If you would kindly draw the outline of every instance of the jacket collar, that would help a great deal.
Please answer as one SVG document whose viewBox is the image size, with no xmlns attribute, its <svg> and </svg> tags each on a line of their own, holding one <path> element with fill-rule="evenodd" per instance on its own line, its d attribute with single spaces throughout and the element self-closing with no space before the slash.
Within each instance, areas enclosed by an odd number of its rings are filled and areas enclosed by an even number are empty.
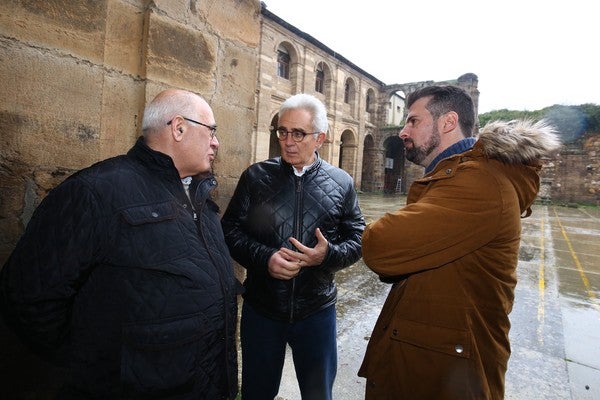
<svg viewBox="0 0 600 400">
<path fill-rule="evenodd" d="M 420 193 L 427 184 L 432 181 L 437 181 L 454 177 L 460 164 L 464 162 L 480 159 L 486 159 L 492 162 L 496 162 L 495 169 L 500 170 L 512 183 L 518 198 L 521 211 L 523 217 L 528 217 L 531 213 L 530 205 L 534 201 L 539 189 L 539 177 L 537 172 L 540 165 L 512 164 L 489 158 L 485 150 L 485 145 L 478 139 L 472 148 L 466 151 L 449 156 L 439 161 L 433 170 L 423 177 L 415 180 L 415 185 L 411 188 L 407 202 L 413 202 L 420 197 Z"/>
<path fill-rule="evenodd" d="M 306 175 L 311 173 L 318 169 L 321 165 L 322 163 L 322 159 L 317 151 L 315 151 L 315 162 L 305 171 L 303 175 Z M 290 164 L 285 161 L 281 156 L 280 158 L 281 164 L 284 168 L 284 170 L 288 171 L 293 174 L 294 172 L 294 167 Z"/>
<path fill-rule="evenodd" d="M 430 173 L 441 160 L 456 154 L 462 153 L 472 148 L 476 141 L 476 139 L 472 137 L 467 137 L 455 143 L 447 148 L 435 157 L 425 170 L 425 174 Z"/>
<path fill-rule="evenodd" d="M 134 146 L 128 151 L 127 155 L 137 161 L 150 170 L 153 174 L 161 179 L 171 182 L 176 182 L 184 189 L 178 172 L 171 157 L 163 153 L 151 149 L 145 142 L 143 136 L 138 138 Z M 190 186 L 190 193 L 201 198 L 206 198 L 211 191 L 218 185 L 212 173 L 207 173 L 195 176 Z"/>
<path fill-rule="evenodd" d="M 179 174 L 171 157 L 163 153 L 151 149 L 145 142 L 143 136 L 140 136 L 137 140 L 134 146 L 129 151 L 127 155 L 139 162 L 149 169 L 155 174 L 162 176 L 163 178 L 180 180 Z"/>
</svg>

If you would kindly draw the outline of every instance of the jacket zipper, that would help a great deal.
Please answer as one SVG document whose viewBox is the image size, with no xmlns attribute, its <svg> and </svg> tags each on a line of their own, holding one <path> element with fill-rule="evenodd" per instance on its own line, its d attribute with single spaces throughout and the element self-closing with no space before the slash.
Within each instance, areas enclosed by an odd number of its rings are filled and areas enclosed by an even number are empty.
<svg viewBox="0 0 600 400">
<path fill-rule="evenodd" d="M 191 177 L 189 177 L 181 180 L 187 202 L 190 205 L 191 209 L 192 216 L 194 221 L 198 222 L 198 216 L 194 205 L 196 194 L 196 193 L 191 194 L 190 184 L 191 186 L 192 181 Z M 199 185 L 197 186 L 195 192 L 197 192 Z M 184 207 L 186 207 L 185 203 L 184 202 Z M 189 179 L 186 182 L 185 179 Z"/>
<path fill-rule="evenodd" d="M 295 203 L 295 217 L 294 236 L 297 240 L 301 240 L 302 212 L 302 183 L 303 177 L 294 177 L 295 181 L 296 190 Z M 295 288 L 296 276 L 292 280 L 292 286 L 290 300 L 290 316 L 289 321 L 291 324 L 294 320 L 294 306 Z"/>
<path fill-rule="evenodd" d="M 217 275 L 219 276 L 219 282 L 223 296 L 224 316 L 225 314 L 224 323 L 223 339 L 224 341 L 225 349 L 224 353 L 226 370 L 226 379 L 229 384 L 231 373 L 228 361 L 229 347 L 229 343 L 227 339 L 227 335 L 229 331 L 229 318 L 228 299 L 227 278 L 219 267 L 219 264 L 210 250 L 209 252 L 209 256 L 217 271 Z M 202 222 L 198 222 L 198 217 L 194 206 L 193 205 L 196 201 L 199 192 L 204 182 L 201 181 L 196 188 L 193 195 L 190 196 L 190 201 L 192 204 L 193 214 L 199 236 L 205 244 L 206 248 L 209 249 L 209 245 L 208 240 L 205 236 L 205 232 L 202 228 Z M 204 213 L 207 200 L 203 195 L 203 200 L 200 204 L 200 213 Z"/>
</svg>

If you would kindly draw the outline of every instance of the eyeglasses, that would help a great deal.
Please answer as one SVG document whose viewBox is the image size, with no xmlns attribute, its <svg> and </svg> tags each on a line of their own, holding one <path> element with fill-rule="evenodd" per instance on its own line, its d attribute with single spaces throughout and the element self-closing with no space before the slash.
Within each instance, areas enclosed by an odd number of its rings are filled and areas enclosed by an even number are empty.
<svg viewBox="0 0 600 400">
<path fill-rule="evenodd" d="M 292 138 L 295 142 L 299 142 L 303 141 L 304 137 L 308 135 L 314 134 L 318 134 L 320 132 L 308 132 L 308 133 L 298 129 L 293 129 L 289 131 L 285 128 L 280 126 L 277 130 L 278 140 L 283 141 L 287 139 L 288 134 L 292 134 Z"/>
<path fill-rule="evenodd" d="M 185 117 L 181 117 L 185 120 L 193 123 L 198 124 L 207 128 L 210 130 L 211 140 L 216 137 L 217 125 L 211 125 L 205 124 Z M 171 125 L 172 121 L 173 120 L 167 121 L 167 125 Z"/>
</svg>

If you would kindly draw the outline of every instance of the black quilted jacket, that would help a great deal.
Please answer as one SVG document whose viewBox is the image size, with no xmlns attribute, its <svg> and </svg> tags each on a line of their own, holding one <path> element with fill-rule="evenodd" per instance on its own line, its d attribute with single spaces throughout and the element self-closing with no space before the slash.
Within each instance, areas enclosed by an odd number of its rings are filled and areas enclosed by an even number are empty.
<svg viewBox="0 0 600 400">
<path fill-rule="evenodd" d="M 365 225 L 351 177 L 344 171 L 329 164 L 320 158 L 302 177 L 297 177 L 289 164 L 278 157 L 251 166 L 243 172 L 222 221 L 226 240 L 233 258 L 247 270 L 244 298 L 260 313 L 275 320 L 290 321 L 302 320 L 336 302 L 337 291 L 334 280 L 335 272 L 356 262 L 361 256 L 361 235 Z M 278 280 L 268 274 L 268 259 L 281 247 L 293 248 L 288 239 L 293 236 L 307 246 L 314 247 L 317 242 L 314 231 L 318 226 L 329 242 L 328 252 L 322 265 L 303 268 L 298 276 L 290 280 Z"/>
<path fill-rule="evenodd" d="M 224 242 L 217 206 L 209 198 L 209 192 L 217 185 L 213 177 L 194 181 L 191 190 L 197 221 L 171 158 L 150 149 L 140 139 L 127 155 L 107 160 L 76 173 L 51 192 L 37 209 L 24 234 L 1 272 L 0 301 L 4 316 L 23 340 L 40 353 L 65 363 L 69 374 L 64 397 L 113 399 L 138 398 L 217 399 L 234 398 L 237 392 L 237 353 L 235 343 L 235 327 L 237 315 L 236 283 L 228 250 Z"/>
</svg>

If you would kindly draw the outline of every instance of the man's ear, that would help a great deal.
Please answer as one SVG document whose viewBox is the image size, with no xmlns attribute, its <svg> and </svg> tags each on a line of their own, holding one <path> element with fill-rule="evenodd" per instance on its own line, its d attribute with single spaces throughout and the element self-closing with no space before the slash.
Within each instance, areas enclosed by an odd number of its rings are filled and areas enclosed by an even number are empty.
<svg viewBox="0 0 600 400">
<path fill-rule="evenodd" d="M 320 132 L 317 137 L 317 148 L 320 148 L 325 141 L 326 139 L 326 134 L 322 132 Z"/>
<path fill-rule="evenodd" d="M 442 133 L 447 133 L 452 131 L 458 128 L 458 115 L 455 111 L 451 111 L 442 115 L 439 119 L 438 130 Z"/>
<path fill-rule="evenodd" d="M 180 142 L 183 138 L 184 131 L 183 124 L 179 121 L 174 121 L 172 125 L 171 126 L 171 134 L 173 138 L 176 142 Z"/>
</svg>

